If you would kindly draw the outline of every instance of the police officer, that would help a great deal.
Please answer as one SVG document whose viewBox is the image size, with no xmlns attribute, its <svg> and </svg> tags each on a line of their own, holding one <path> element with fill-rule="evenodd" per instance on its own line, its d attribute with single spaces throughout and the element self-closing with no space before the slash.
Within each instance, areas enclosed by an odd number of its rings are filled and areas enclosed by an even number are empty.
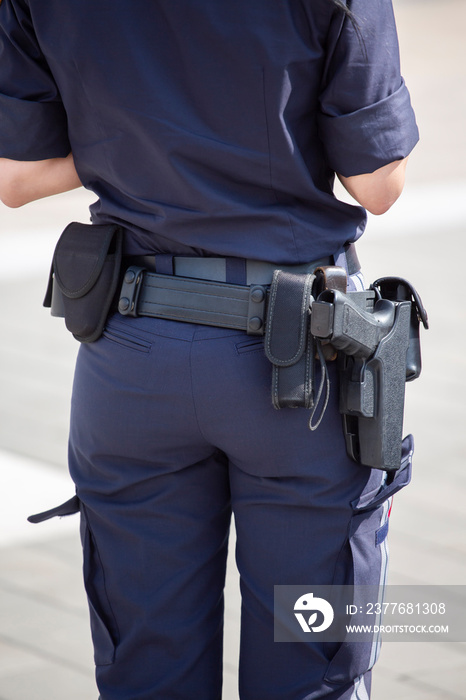
<svg viewBox="0 0 466 700">
<path fill-rule="evenodd" d="M 142 258 L 160 274 L 210 278 L 202 261 L 219 284 L 254 285 L 259 270 L 311 268 L 323 261 L 347 265 L 353 286 L 360 283 L 350 245 L 363 234 L 367 209 L 379 215 L 390 207 L 402 191 L 406 159 L 419 137 L 407 89 L 401 77 L 391 0 L 237 0 L 233 4 L 207 0 L 80 0 L 3 0 L 0 6 L 0 195 L 12 207 L 83 184 L 98 196 L 91 208 L 92 224 L 117 224 L 123 229 L 126 264 Z M 382 583 L 385 575 L 387 518 L 391 495 L 397 487 L 384 481 L 382 472 L 355 463 L 347 456 L 340 422 L 335 367 L 330 362 L 331 399 L 318 431 L 309 432 L 307 410 L 274 410 L 270 398 L 270 368 L 260 337 L 229 328 L 141 316 L 124 316 L 113 310 L 99 339 L 80 345 L 73 392 L 69 463 L 81 514 L 85 581 L 89 602 L 99 691 L 102 700 L 220 699 L 221 693 L 223 590 L 230 515 L 234 512 L 242 599 L 242 622 L 239 690 L 242 700 L 298 700 L 368 698 L 371 672 L 378 651 L 375 645 L 279 644 L 273 639 L 273 590 L 279 584 Z M 359 205 L 343 204 L 332 195 L 335 172 Z"/>
</svg>

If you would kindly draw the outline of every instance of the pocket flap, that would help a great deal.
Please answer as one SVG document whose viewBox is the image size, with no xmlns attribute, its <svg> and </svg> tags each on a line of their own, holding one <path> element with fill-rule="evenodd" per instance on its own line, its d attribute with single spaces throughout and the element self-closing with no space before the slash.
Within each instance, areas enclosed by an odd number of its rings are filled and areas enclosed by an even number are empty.
<svg viewBox="0 0 466 700">
<path fill-rule="evenodd" d="M 27 518 L 28 521 L 35 524 L 45 521 L 54 517 L 61 517 L 71 515 L 80 512 L 80 503 L 78 497 L 75 496 L 64 503 L 49 510 L 36 514 L 32 515 Z"/>
<path fill-rule="evenodd" d="M 270 298 L 267 318 L 265 348 L 267 358 L 275 365 L 283 367 L 290 366 L 299 361 L 305 350 L 308 331 L 310 302 L 313 283 L 315 278 L 314 274 L 298 274 L 275 270 L 270 291 Z"/>
<path fill-rule="evenodd" d="M 116 251 L 120 244 L 116 240 L 122 236 L 121 228 L 113 224 L 105 225 L 92 225 L 73 222 L 65 228 L 56 246 L 53 261 L 53 270 L 56 281 L 62 293 L 69 298 L 80 298 L 89 292 L 93 288 L 101 273 L 107 256 L 112 253 L 112 242 Z"/>
<path fill-rule="evenodd" d="M 408 485 L 411 479 L 412 467 L 412 460 L 414 449 L 414 440 L 412 435 L 408 435 L 402 442 L 402 449 L 401 464 L 398 470 L 389 473 L 387 481 L 382 486 L 375 495 L 372 493 L 365 494 L 351 503 L 356 512 L 374 509 L 403 488 Z"/>
</svg>

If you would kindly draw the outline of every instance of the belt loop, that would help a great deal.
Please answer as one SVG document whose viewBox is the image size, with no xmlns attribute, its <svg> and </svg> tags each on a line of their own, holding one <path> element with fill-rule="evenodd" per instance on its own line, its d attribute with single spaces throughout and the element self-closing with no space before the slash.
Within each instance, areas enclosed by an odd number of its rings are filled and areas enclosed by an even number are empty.
<svg viewBox="0 0 466 700">
<path fill-rule="evenodd" d="M 334 265 L 344 268 L 348 277 L 360 271 L 361 267 L 357 254 L 355 244 L 351 242 L 352 243 L 347 243 L 341 248 L 338 251 L 334 256 Z"/>
<path fill-rule="evenodd" d="M 334 265 L 343 268 L 345 271 L 347 276 L 349 276 L 349 272 L 346 251 L 346 247 L 344 247 L 339 249 L 339 250 L 334 256 Z"/>
<path fill-rule="evenodd" d="M 158 274 L 170 275 L 174 275 L 174 256 L 169 254 L 155 254 L 155 269 Z"/>
<path fill-rule="evenodd" d="M 246 259 L 242 258 L 226 257 L 226 282 L 228 283 L 242 285 L 247 285 L 247 266 Z"/>
</svg>

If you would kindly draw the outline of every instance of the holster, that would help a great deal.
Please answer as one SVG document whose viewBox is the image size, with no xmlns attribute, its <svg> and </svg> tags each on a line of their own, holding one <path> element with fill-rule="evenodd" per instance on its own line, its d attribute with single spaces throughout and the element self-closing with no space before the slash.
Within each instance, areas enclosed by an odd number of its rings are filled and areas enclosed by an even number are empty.
<svg viewBox="0 0 466 700">
<path fill-rule="evenodd" d="M 292 407 L 312 408 L 314 400 L 313 393 L 313 383 L 315 346 L 310 331 L 310 312 L 312 288 L 315 278 L 315 274 L 295 274 L 275 269 L 270 290 L 265 339 L 265 354 L 273 366 L 272 383 L 272 401 L 275 408 Z"/>
<path fill-rule="evenodd" d="M 43 304 L 51 309 L 52 315 L 64 316 L 67 329 L 81 342 L 94 342 L 101 334 L 119 282 L 122 254 L 123 232 L 119 226 L 114 224 L 92 225 L 73 222 L 68 225 L 59 239 L 54 252 L 46 295 Z"/>
</svg>

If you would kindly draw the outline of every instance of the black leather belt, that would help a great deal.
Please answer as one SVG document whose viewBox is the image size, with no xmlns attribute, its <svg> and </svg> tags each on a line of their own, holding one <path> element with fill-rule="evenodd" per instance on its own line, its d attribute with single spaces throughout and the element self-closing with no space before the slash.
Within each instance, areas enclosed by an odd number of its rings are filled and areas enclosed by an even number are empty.
<svg viewBox="0 0 466 700">
<path fill-rule="evenodd" d="M 122 315 L 155 317 L 246 331 L 249 335 L 264 335 L 268 286 L 272 280 L 273 273 L 277 268 L 299 274 L 310 274 L 318 267 L 334 264 L 333 258 L 326 258 L 302 265 L 286 266 L 251 260 L 246 260 L 246 284 L 235 284 L 227 282 L 228 258 L 171 257 L 174 275 L 150 271 L 157 268 L 157 256 L 126 257 L 126 263 L 131 263 L 125 272 L 117 309 Z M 347 253 L 348 271 L 350 275 L 359 270 L 359 263 L 353 246 L 351 256 Z M 166 270 L 166 256 L 161 256 Z"/>
</svg>

